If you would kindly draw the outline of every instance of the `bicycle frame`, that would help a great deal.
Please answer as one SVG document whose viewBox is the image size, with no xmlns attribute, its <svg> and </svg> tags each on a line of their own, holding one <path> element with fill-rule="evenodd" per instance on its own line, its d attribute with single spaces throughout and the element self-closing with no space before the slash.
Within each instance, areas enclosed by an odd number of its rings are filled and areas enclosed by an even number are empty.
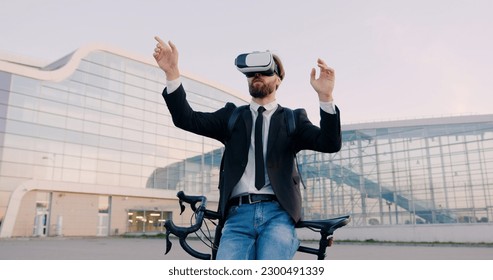
<svg viewBox="0 0 493 280">
<path fill-rule="evenodd" d="M 181 211 L 180 216 L 186 209 L 182 202 L 188 203 L 195 214 L 196 222 L 189 227 L 184 227 L 176 226 L 172 220 L 167 220 L 164 225 L 166 229 L 166 254 L 171 250 L 172 244 L 169 238 L 171 234 L 175 235 L 179 240 L 181 247 L 190 255 L 198 259 L 208 260 L 215 259 L 221 236 L 222 227 L 224 222 L 220 214 L 215 211 L 211 211 L 207 209 L 207 198 L 204 196 L 192 196 L 186 195 L 183 191 L 177 192 Z M 350 220 L 350 215 L 343 216 L 322 220 L 300 221 L 294 226 L 297 228 L 306 228 L 320 232 L 320 238 L 318 248 L 314 248 L 305 246 L 299 246 L 297 251 L 310 254 L 316 255 L 318 260 L 323 260 L 326 256 L 326 248 L 330 246 L 332 237 L 335 230 L 348 224 Z M 218 220 L 215 233 L 214 240 L 211 247 L 211 253 L 203 253 L 194 249 L 188 244 L 186 240 L 189 234 L 194 233 L 201 229 L 204 219 L 213 220 Z"/>
</svg>

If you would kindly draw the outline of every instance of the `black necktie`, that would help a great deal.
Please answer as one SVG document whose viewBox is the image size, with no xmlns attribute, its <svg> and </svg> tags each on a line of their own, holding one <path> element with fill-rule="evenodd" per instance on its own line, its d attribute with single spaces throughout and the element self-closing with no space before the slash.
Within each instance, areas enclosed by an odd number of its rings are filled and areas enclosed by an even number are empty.
<svg viewBox="0 0 493 280">
<path fill-rule="evenodd" d="M 255 124 L 255 186 L 259 191 L 265 184 L 264 165 L 262 136 L 263 118 L 262 114 L 266 109 L 261 106 L 258 109 L 258 115 Z"/>
</svg>

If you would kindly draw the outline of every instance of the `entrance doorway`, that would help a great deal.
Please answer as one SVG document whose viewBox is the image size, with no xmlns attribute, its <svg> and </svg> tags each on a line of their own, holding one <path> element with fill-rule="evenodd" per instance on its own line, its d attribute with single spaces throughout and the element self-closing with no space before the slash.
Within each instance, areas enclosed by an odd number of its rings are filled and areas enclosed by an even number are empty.
<svg viewBox="0 0 493 280">
<path fill-rule="evenodd" d="M 98 213 L 98 219 L 97 236 L 108 236 L 109 232 L 109 217 L 108 213 Z"/>
<path fill-rule="evenodd" d="M 37 202 L 36 205 L 36 212 L 34 221 L 33 232 L 33 236 L 39 237 L 43 237 L 47 236 L 48 217 L 49 213 L 48 208 L 48 203 L 44 202 Z"/>
</svg>

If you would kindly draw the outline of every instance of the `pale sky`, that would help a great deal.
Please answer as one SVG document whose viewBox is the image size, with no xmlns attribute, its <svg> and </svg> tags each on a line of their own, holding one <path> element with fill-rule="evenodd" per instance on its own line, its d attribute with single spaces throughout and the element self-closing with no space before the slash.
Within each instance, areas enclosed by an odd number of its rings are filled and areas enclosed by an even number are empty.
<svg viewBox="0 0 493 280">
<path fill-rule="evenodd" d="M 112 1 L 96 0 L 73 1 L 65 0 L 0 0 L 0 52 L 24 56 L 33 59 L 52 62 L 81 47 L 93 43 L 101 43 L 151 58 L 155 44 L 154 35 L 174 42 L 179 49 L 181 70 L 232 89 L 248 99 L 246 78 L 233 66 L 234 59 L 238 53 L 269 49 L 280 56 L 286 68 L 286 77 L 277 94 L 280 105 L 295 108 L 302 107 L 307 109 L 312 120 L 318 120 L 318 98 L 309 83 L 309 74 L 319 56 L 336 70 L 335 102 L 341 110 L 343 124 L 402 119 L 492 113 L 493 93 L 493 0 L 467 0 L 359 1 L 308 0 L 302 1 L 263 0 L 237 1 L 226 0 L 214 1 L 117 0 Z"/>
</svg>

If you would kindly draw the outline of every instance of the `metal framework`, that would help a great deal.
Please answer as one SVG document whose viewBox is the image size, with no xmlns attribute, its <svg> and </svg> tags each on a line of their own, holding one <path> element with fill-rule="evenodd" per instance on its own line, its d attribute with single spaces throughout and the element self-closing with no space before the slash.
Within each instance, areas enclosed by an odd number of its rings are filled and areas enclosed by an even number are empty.
<svg viewBox="0 0 493 280">
<path fill-rule="evenodd" d="M 304 219 L 326 218 L 351 213 L 353 225 L 361 226 L 385 224 L 473 223 L 482 222 L 491 222 L 493 215 L 493 142 L 493 115 L 481 115 L 388 122 L 352 125 L 343 127 L 343 147 L 340 152 L 333 154 L 326 154 L 309 151 L 304 151 L 298 154 L 298 163 L 305 187 L 302 190 Z M 217 149 L 159 169 L 155 173 L 159 181 L 167 182 L 166 188 L 205 193 L 212 193 L 217 191 L 218 171 L 222 149 Z M 177 182 L 172 187 L 169 182 Z M 157 186 L 166 186 L 158 183 Z"/>
<path fill-rule="evenodd" d="M 445 223 L 464 223 L 491 222 L 493 215 L 492 179 L 493 165 L 493 116 L 489 115 L 380 123 L 349 126 L 343 132 L 343 148 L 339 153 L 331 155 L 317 153 L 309 151 L 302 152 L 299 156 L 302 173 L 307 187 L 304 192 L 305 217 L 316 218 L 348 213 L 352 213 L 354 225 Z"/>
</svg>

